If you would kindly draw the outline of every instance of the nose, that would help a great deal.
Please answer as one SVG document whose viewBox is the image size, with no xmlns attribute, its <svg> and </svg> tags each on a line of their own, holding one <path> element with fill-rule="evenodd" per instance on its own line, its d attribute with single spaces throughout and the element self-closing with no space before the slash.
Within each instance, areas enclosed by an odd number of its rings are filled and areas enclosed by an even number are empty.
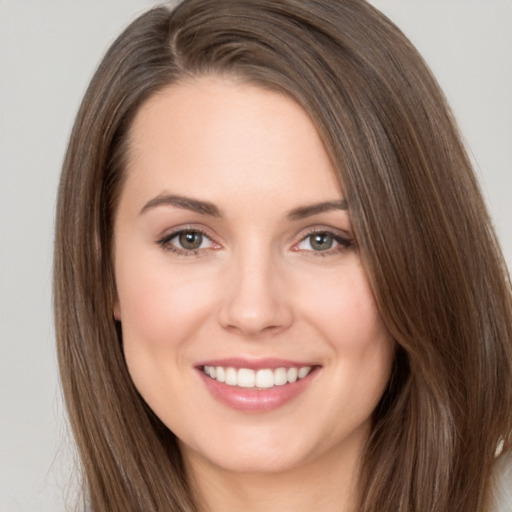
<svg viewBox="0 0 512 512">
<path fill-rule="evenodd" d="M 267 334 L 280 332 L 286 330 L 293 322 L 294 317 L 291 298 L 283 277 L 283 273 L 278 264 L 270 257 L 265 257 L 260 254 L 242 256 L 232 263 L 227 273 L 221 306 L 219 312 L 219 322 L 223 328 L 252 338 Z"/>
</svg>

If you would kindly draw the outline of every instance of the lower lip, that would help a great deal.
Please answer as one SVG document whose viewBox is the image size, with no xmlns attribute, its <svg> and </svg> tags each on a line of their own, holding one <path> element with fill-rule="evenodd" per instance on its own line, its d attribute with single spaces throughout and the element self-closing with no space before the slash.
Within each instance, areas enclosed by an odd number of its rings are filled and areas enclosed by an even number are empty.
<svg viewBox="0 0 512 512">
<path fill-rule="evenodd" d="M 295 382 L 267 389 L 242 388 L 237 386 L 231 386 L 220 382 L 208 376 L 199 368 L 199 372 L 202 379 L 210 393 L 218 400 L 229 407 L 240 411 L 257 413 L 271 411 L 280 407 L 293 400 L 305 390 L 310 384 L 317 372 L 318 368 L 313 368 L 313 370 L 305 377 Z"/>
</svg>

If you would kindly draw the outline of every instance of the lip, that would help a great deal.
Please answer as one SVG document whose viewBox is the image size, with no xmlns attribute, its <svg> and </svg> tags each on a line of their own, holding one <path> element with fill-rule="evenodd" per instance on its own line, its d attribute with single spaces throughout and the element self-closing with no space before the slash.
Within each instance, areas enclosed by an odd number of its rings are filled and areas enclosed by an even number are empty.
<svg viewBox="0 0 512 512">
<path fill-rule="evenodd" d="M 317 364 L 310 362 L 302 362 L 280 359 L 251 359 L 231 358 L 205 361 L 196 365 L 196 369 L 206 388 L 214 398 L 230 408 L 248 413 L 259 413 L 268 412 L 279 408 L 295 399 L 307 389 L 319 372 L 321 367 Z M 217 366 L 238 368 L 246 368 L 256 370 L 267 368 L 271 369 L 309 366 L 313 367 L 312 371 L 305 377 L 295 382 L 267 389 L 242 388 L 237 386 L 231 386 L 220 382 L 206 375 L 203 370 L 203 366 Z"/>
<path fill-rule="evenodd" d="M 254 370 L 264 369 L 266 368 L 274 370 L 281 367 L 289 368 L 294 367 L 300 368 L 301 367 L 310 366 L 314 367 L 319 366 L 318 363 L 310 362 L 301 362 L 293 360 L 290 360 L 271 358 L 251 359 L 237 358 L 225 358 L 221 359 L 202 361 L 195 366 L 200 369 L 204 366 L 213 366 L 232 367 L 237 369 L 242 368 L 246 368 Z"/>
</svg>

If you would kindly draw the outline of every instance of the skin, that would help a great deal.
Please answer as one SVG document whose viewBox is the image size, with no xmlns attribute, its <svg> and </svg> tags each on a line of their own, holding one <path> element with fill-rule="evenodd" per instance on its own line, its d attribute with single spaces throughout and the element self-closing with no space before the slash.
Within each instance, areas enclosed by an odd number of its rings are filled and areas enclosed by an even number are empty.
<svg viewBox="0 0 512 512">
<path fill-rule="evenodd" d="M 337 208 L 291 219 L 289 212 L 313 204 L 343 200 L 343 192 L 322 142 L 310 118 L 298 104 L 283 95 L 226 78 L 204 77 L 168 87 L 142 106 L 131 129 L 127 174 L 114 223 L 114 260 L 118 297 L 114 313 L 122 323 L 125 357 L 133 381 L 146 402 L 177 437 L 195 490 L 210 511 L 293 510 L 350 510 L 361 452 L 370 430 L 371 416 L 389 380 L 394 344 L 383 326 L 354 241 L 348 210 Z M 201 361 L 230 357 L 286 359 L 314 364 L 316 369 L 304 391 L 282 406 L 267 412 L 247 412 L 233 409 L 211 396 L 196 366 Z M 218 215 L 191 210 L 187 205 L 160 204 L 158 198 L 172 194 L 215 204 Z M 199 250 L 184 250 L 176 233 L 180 228 L 205 232 Z M 329 248 L 314 246 L 311 229 L 337 237 Z"/>
</svg>

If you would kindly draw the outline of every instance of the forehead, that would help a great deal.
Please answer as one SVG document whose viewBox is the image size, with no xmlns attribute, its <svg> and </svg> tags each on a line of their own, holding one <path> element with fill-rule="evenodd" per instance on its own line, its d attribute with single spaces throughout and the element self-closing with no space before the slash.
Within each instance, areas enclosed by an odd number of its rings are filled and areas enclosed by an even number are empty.
<svg viewBox="0 0 512 512">
<path fill-rule="evenodd" d="M 205 77 L 170 86 L 151 97 L 141 108 L 135 118 L 129 134 L 129 149 L 127 167 L 127 185 L 149 194 L 161 193 L 163 189 L 172 189 L 172 193 L 189 194 L 193 190 L 195 195 L 207 194 L 215 199 L 229 194 L 251 190 L 254 197 L 277 192 L 294 193 L 298 202 L 316 201 L 318 194 L 334 199 L 341 195 L 338 179 L 323 143 L 312 121 L 300 105 L 285 95 L 250 84 L 219 77 Z"/>
</svg>

